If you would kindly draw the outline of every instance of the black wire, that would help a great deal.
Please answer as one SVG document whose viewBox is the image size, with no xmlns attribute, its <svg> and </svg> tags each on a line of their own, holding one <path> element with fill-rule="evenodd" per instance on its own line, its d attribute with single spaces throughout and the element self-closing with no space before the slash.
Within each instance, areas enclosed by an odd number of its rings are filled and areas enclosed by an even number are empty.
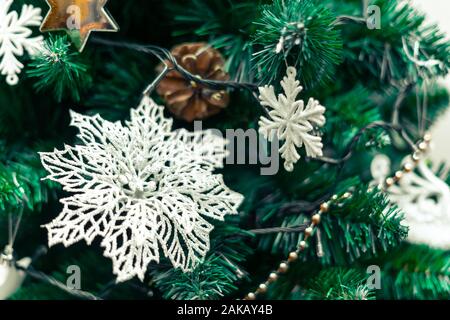
<svg viewBox="0 0 450 320">
<path fill-rule="evenodd" d="M 84 291 L 80 290 L 72 289 L 55 278 L 33 268 L 31 264 L 27 267 L 19 266 L 16 261 L 14 264 L 16 269 L 20 270 L 24 272 L 29 276 L 37 280 L 41 281 L 58 288 L 75 297 L 88 300 L 102 300 L 102 298 L 98 297 L 91 293 Z M 48 252 L 48 247 L 41 245 L 35 251 L 35 252 L 31 258 L 32 263 Z"/>
<path fill-rule="evenodd" d="M 181 66 L 176 60 L 176 59 L 169 50 L 158 46 L 150 45 L 143 45 L 124 42 L 117 42 L 98 38 L 94 38 L 92 41 L 96 43 L 114 47 L 119 47 L 131 49 L 136 51 L 154 55 L 164 64 L 166 65 L 168 69 L 178 71 L 185 79 L 215 90 L 221 90 L 230 88 L 235 89 L 245 89 L 254 94 L 258 89 L 258 85 L 251 83 L 244 83 L 233 81 L 224 81 L 205 79 L 191 73 Z"/>
<path fill-rule="evenodd" d="M 274 233 L 295 233 L 304 232 L 306 228 L 310 225 L 304 224 L 302 225 L 290 227 L 282 227 L 266 228 L 249 230 L 247 231 L 256 235 L 262 235 Z"/>
<path fill-rule="evenodd" d="M 91 293 L 84 291 L 70 288 L 58 280 L 53 277 L 49 276 L 44 273 L 40 271 L 35 270 L 32 266 L 25 268 L 16 264 L 16 268 L 25 272 L 29 276 L 33 278 L 47 283 L 62 290 L 71 295 L 82 299 L 91 300 L 103 300 Z"/>
<path fill-rule="evenodd" d="M 408 145 L 411 149 L 412 152 L 417 151 L 417 146 L 412 140 L 406 132 L 401 126 L 386 122 L 382 121 L 374 121 L 359 130 L 357 134 L 353 137 L 351 141 L 348 145 L 345 152 L 343 158 L 337 159 L 327 157 L 309 158 L 311 160 L 319 161 L 340 166 L 341 166 L 352 157 L 354 151 L 357 144 L 366 131 L 376 128 L 380 128 L 386 131 L 394 131 L 398 133 Z"/>
</svg>

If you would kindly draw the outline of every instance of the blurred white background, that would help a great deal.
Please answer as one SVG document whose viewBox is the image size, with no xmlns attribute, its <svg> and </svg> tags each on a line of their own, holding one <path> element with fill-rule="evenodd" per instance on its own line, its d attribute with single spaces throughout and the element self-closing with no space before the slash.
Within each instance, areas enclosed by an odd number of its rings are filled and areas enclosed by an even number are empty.
<svg viewBox="0 0 450 320">
<path fill-rule="evenodd" d="M 442 116 L 440 120 L 434 125 L 431 131 L 433 135 L 433 148 L 431 154 L 431 159 L 435 162 L 445 161 L 450 167 L 450 110 L 448 110 L 446 114 Z M 446 32 L 449 37 L 450 33 L 450 0 L 411 0 L 412 3 L 420 10 L 427 14 L 428 20 L 430 22 L 434 22 L 439 24 L 442 30 Z M 450 90 L 450 76 L 444 80 Z"/>
</svg>

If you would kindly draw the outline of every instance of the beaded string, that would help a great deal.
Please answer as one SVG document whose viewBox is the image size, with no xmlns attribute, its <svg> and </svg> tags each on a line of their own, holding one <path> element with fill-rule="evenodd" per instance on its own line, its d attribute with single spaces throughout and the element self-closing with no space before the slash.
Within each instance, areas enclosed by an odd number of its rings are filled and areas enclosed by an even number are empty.
<svg viewBox="0 0 450 320">
<path fill-rule="evenodd" d="M 297 249 L 289 253 L 288 257 L 280 263 L 277 270 L 270 273 L 265 282 L 261 283 L 255 291 L 247 294 L 244 300 L 256 300 L 258 296 L 265 294 L 268 290 L 270 285 L 278 280 L 280 276 L 288 272 L 290 266 L 293 262 L 297 261 L 301 253 L 306 249 L 308 240 L 313 234 L 315 230 L 319 232 L 320 228 L 317 228 L 321 221 L 322 214 L 327 213 L 331 204 L 337 201 L 351 198 L 352 194 L 351 192 L 346 192 L 340 197 L 333 195 L 330 200 L 329 200 L 322 203 L 317 213 L 312 216 L 309 227 L 304 230 L 304 239 L 300 243 Z M 417 145 L 417 149 L 411 156 L 412 161 L 403 164 L 402 169 L 396 172 L 393 176 L 386 178 L 384 182 L 378 186 L 378 190 L 385 191 L 397 183 L 408 173 L 412 172 L 420 161 L 429 148 L 431 140 L 431 136 L 428 132 Z M 323 255 L 320 242 L 319 240 L 318 243 L 317 254 L 319 257 Z"/>
</svg>

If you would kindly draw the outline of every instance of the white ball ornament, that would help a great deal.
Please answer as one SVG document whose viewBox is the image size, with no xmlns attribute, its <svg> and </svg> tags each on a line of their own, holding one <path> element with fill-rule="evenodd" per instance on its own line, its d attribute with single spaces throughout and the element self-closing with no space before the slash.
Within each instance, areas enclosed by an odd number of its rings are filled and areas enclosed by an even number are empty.
<svg viewBox="0 0 450 320">
<path fill-rule="evenodd" d="M 11 254 L 7 253 L 12 251 L 6 248 L 4 254 L 0 258 L 0 300 L 4 300 L 7 299 L 17 291 L 21 286 L 27 274 L 22 270 L 16 268 L 16 264 L 22 268 L 27 268 L 31 263 L 31 258 L 27 257 L 22 259 L 18 261 L 14 261 Z"/>
</svg>

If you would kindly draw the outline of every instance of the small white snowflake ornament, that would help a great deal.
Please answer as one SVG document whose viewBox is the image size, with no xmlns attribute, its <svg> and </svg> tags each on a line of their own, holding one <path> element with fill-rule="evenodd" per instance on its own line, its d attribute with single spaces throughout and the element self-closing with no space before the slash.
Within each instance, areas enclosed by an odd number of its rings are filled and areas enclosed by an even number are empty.
<svg viewBox="0 0 450 320">
<path fill-rule="evenodd" d="M 387 194 L 391 202 L 396 204 L 403 212 L 405 217 L 404 222 L 409 228 L 408 241 L 412 243 L 422 244 L 426 244 L 433 247 L 445 249 L 450 249 L 450 188 L 443 180 L 436 176 L 423 160 L 418 163 L 416 171 L 404 174 L 404 176 L 397 185 L 394 185 L 387 190 Z M 384 155 L 377 155 L 372 162 L 371 168 L 373 176 L 377 184 L 382 183 L 386 178 L 390 172 L 390 159 Z M 403 161 L 411 163 L 411 159 L 408 157 Z"/>
<path fill-rule="evenodd" d="M 19 78 L 18 76 L 24 66 L 17 58 L 24 55 L 25 51 L 32 55 L 37 54 L 42 46 L 43 40 L 43 36 L 31 37 L 32 31 L 29 27 L 40 26 L 42 19 L 40 8 L 36 8 L 31 5 L 23 5 L 20 15 L 15 11 L 8 12 L 14 0 L 0 0 L 0 71 L 1 75 L 6 76 L 6 82 L 10 85 L 17 85 Z"/>
<path fill-rule="evenodd" d="M 113 123 L 102 119 L 99 115 L 86 116 L 72 112 L 72 124 L 80 130 L 79 137 L 83 145 L 65 146 L 64 150 L 41 154 L 42 163 L 50 174 L 47 178 L 62 184 L 64 190 L 75 195 L 61 200 L 64 207 L 62 213 L 46 227 L 48 232 L 50 246 L 62 242 L 66 247 L 84 239 L 89 245 L 97 237 L 103 237 L 101 244 L 105 249 L 104 255 L 112 259 L 114 272 L 119 283 L 137 276 L 143 281 L 149 262 L 160 262 L 160 250 L 169 259 L 175 268 L 181 268 L 184 272 L 191 271 L 210 249 L 209 235 L 213 227 L 204 217 L 221 220 L 228 214 L 237 214 L 237 209 L 243 199 L 242 195 L 232 191 L 225 185 L 222 176 L 213 172 L 216 168 L 221 167 L 226 156 L 225 148 L 226 140 L 208 131 L 189 132 L 185 130 L 171 131 L 172 121 L 163 116 L 163 107 L 156 105 L 150 97 L 145 97 L 138 108 L 131 111 L 131 119 L 123 125 L 119 122 Z"/>
<path fill-rule="evenodd" d="M 259 88 L 260 95 L 259 97 L 261 105 L 273 109 L 269 111 L 269 117 L 261 117 L 259 122 L 260 132 L 270 141 L 277 139 L 284 142 L 283 146 L 279 150 L 283 159 L 285 160 L 284 166 L 287 171 L 292 172 L 294 168 L 294 164 L 301 158 L 296 149 L 304 146 L 308 157 L 316 158 L 323 155 L 322 150 L 323 146 L 321 137 L 314 135 L 314 125 L 320 127 L 324 125 L 326 120 L 324 115 L 326 108 L 320 104 L 316 99 L 310 98 L 305 108 L 304 100 L 297 100 L 297 97 L 303 89 L 300 85 L 300 81 L 296 80 L 297 72 L 294 67 L 287 67 L 287 74 L 281 82 L 284 93 L 276 97 L 274 86 L 265 86 Z"/>
</svg>

